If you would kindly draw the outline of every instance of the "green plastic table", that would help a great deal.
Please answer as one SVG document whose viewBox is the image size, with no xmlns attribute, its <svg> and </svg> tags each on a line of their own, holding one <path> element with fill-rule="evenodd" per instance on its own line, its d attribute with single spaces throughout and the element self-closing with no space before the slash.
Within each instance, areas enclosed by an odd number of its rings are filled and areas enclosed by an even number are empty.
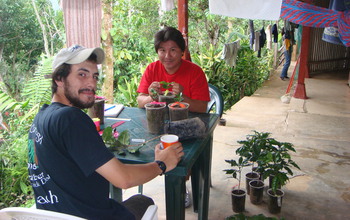
<svg viewBox="0 0 350 220">
<path fill-rule="evenodd" d="M 198 212 L 198 220 L 208 219 L 208 215 L 210 184 L 211 162 L 212 149 L 213 132 L 219 120 L 219 115 L 215 114 L 199 113 L 190 113 L 189 118 L 198 117 L 207 124 L 207 135 L 202 138 L 191 139 L 180 141 L 183 145 L 185 155 L 175 169 L 165 174 L 166 210 L 166 215 L 168 220 L 177 219 L 185 219 L 185 196 L 186 188 L 185 183 L 187 174 L 191 173 L 191 178 L 193 205 L 194 212 Z M 131 119 L 130 121 L 126 121 L 121 125 L 117 127 L 118 133 L 128 129 L 132 139 L 140 139 L 151 140 L 159 135 L 150 134 L 147 130 L 146 109 L 125 107 L 118 117 L 123 118 Z M 124 155 L 115 154 L 118 159 L 124 163 L 137 164 L 147 163 L 154 161 L 154 147 L 159 141 L 158 137 L 141 148 L 139 152 L 135 154 L 127 153 Z M 121 202 L 121 190 L 111 185 L 111 197 Z M 104 127 L 110 126 L 118 121 L 106 118 Z"/>
</svg>

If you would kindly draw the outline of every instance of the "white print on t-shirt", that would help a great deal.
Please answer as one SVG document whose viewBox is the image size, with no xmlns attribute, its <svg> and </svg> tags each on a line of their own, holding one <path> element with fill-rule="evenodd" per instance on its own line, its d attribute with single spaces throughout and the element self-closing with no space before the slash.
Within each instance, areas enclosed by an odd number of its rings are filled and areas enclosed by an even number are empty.
<svg viewBox="0 0 350 220">
<path fill-rule="evenodd" d="M 47 174 L 45 177 L 44 174 L 43 172 L 38 175 L 34 174 L 29 175 L 29 178 L 32 183 L 36 182 L 37 184 L 35 185 L 41 184 L 39 185 L 44 185 L 46 182 L 50 180 L 50 176 Z"/>
<path fill-rule="evenodd" d="M 56 195 L 52 194 L 51 190 L 50 190 L 48 191 L 49 195 L 44 197 L 42 196 L 38 196 L 36 199 L 37 203 L 42 204 L 52 204 L 60 202 L 58 201 L 58 197 Z"/>
<path fill-rule="evenodd" d="M 30 169 L 35 170 L 39 168 L 39 166 L 34 163 L 28 163 L 28 167 L 26 168 Z"/>
<path fill-rule="evenodd" d="M 40 143 L 42 143 L 43 135 L 39 133 L 39 132 L 34 124 L 32 124 L 32 125 L 29 132 L 32 133 L 36 134 L 35 135 L 35 142 L 42 144 Z"/>
</svg>

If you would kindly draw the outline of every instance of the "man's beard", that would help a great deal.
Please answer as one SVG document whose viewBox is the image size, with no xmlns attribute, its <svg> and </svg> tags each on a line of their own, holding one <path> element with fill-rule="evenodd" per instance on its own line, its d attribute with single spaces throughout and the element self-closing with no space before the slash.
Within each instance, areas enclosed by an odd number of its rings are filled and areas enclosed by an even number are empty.
<svg viewBox="0 0 350 220">
<path fill-rule="evenodd" d="M 66 80 L 66 85 L 64 89 L 64 93 L 66 97 L 72 105 L 73 106 L 82 109 L 89 108 L 93 106 L 95 101 L 95 99 L 94 98 L 90 100 L 87 102 L 83 102 L 78 98 L 80 97 L 76 97 L 72 94 L 74 93 L 70 91 L 70 86 L 68 82 Z M 95 95 L 95 91 L 94 90 L 86 89 L 81 89 L 78 91 L 78 95 L 79 94 L 84 91 L 87 90 L 92 91 Z"/>
</svg>

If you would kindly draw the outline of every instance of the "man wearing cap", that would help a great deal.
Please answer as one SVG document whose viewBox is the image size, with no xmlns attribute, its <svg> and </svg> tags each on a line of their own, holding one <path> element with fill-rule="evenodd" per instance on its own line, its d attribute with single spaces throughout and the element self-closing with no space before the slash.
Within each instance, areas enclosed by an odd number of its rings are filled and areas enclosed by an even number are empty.
<svg viewBox="0 0 350 220">
<path fill-rule="evenodd" d="M 28 142 L 28 164 L 29 178 L 34 191 L 37 208 L 70 214 L 88 219 L 140 219 L 149 205 L 153 204 L 153 199 L 140 195 L 134 196 L 123 202 L 119 203 L 109 198 L 109 183 L 119 188 L 127 188 L 143 184 L 161 174 L 174 169 L 183 155 L 181 143 L 177 144 L 161 151 L 159 145 L 155 146 L 155 161 L 147 164 L 130 165 L 121 163 L 106 147 L 101 137 L 97 132 L 94 124 L 90 117 L 85 114 L 82 109 L 92 107 L 95 100 L 95 93 L 99 75 L 97 64 L 101 64 L 104 60 L 104 51 L 100 48 L 87 48 L 77 45 L 72 47 L 63 49 L 58 53 L 53 62 L 52 85 L 52 101 L 50 105 L 45 104 L 36 116 L 29 131 Z"/>
</svg>

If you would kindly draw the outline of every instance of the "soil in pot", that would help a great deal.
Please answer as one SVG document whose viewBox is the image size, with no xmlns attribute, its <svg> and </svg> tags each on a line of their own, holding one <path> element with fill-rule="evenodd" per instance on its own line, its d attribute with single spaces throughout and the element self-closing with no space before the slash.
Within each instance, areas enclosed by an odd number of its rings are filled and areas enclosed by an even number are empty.
<svg viewBox="0 0 350 220">
<path fill-rule="evenodd" d="M 245 210 L 245 204 L 246 192 L 244 190 L 240 189 L 234 189 L 231 191 L 232 209 L 233 211 L 237 213 L 242 212 Z"/>
<path fill-rule="evenodd" d="M 253 180 L 249 182 L 250 188 L 250 199 L 251 203 L 256 205 L 261 204 L 263 200 L 264 182 L 260 180 Z"/>
<path fill-rule="evenodd" d="M 169 115 L 170 121 L 176 121 L 181 120 L 188 119 L 188 111 L 189 105 L 188 103 L 180 102 L 173 102 L 175 103 L 171 103 L 168 105 L 169 111 Z"/>
<path fill-rule="evenodd" d="M 267 191 L 268 197 L 268 209 L 271 214 L 276 214 L 281 212 L 282 205 L 282 201 L 284 194 L 284 193 L 282 190 L 278 189 L 276 190 L 276 194 L 273 193 L 272 189 L 268 189 Z"/>
<path fill-rule="evenodd" d="M 246 177 L 246 184 L 247 194 L 250 195 L 250 187 L 249 182 L 253 180 L 259 179 L 259 174 L 256 172 L 250 172 L 245 175 Z"/>
<path fill-rule="evenodd" d="M 164 127 L 165 123 L 164 123 L 166 111 L 165 113 L 165 107 L 166 107 L 165 103 L 147 103 L 145 106 L 146 110 L 146 114 L 147 120 L 148 131 L 153 134 L 159 134 L 164 133 Z"/>
</svg>

